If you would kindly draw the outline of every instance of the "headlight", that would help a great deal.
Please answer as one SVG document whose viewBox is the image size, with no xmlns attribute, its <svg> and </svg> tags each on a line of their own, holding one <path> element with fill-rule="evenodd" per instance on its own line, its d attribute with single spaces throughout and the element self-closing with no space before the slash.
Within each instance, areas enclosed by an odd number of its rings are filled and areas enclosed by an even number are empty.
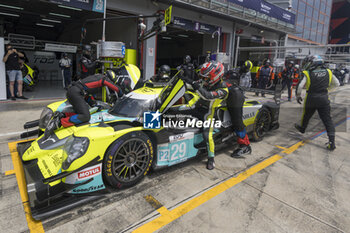
<svg viewBox="0 0 350 233">
<path fill-rule="evenodd" d="M 45 129 L 48 123 L 49 122 L 53 115 L 53 111 L 49 108 L 45 107 L 47 108 L 44 108 L 41 114 L 39 121 L 39 128 L 44 129 Z"/>
<path fill-rule="evenodd" d="M 66 142 L 64 146 L 64 152 L 67 156 L 67 158 L 63 161 L 62 168 L 65 170 L 67 170 L 73 161 L 79 158 L 84 155 L 89 145 L 89 139 L 85 137 L 75 137 L 71 136 Z"/>
</svg>

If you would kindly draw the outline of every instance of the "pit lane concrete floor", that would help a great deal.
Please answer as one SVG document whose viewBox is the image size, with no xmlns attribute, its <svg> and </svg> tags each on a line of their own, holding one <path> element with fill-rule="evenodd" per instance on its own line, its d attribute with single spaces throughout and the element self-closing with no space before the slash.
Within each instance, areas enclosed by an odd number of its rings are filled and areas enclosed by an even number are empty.
<svg viewBox="0 0 350 233">
<path fill-rule="evenodd" d="M 24 122 L 38 118 L 42 108 L 49 101 L 23 101 L 15 103 L 0 103 L 1 128 L 0 137 L 0 166 L 1 172 L 0 185 L 1 189 L 0 200 L 0 232 L 95 232 L 149 232 L 153 230 L 160 232 L 325 232 L 350 232 L 350 173 L 349 132 L 348 115 L 342 108 L 349 109 L 350 86 L 345 86 L 331 93 L 333 119 L 337 125 L 337 149 L 333 152 L 325 151 L 326 134 L 318 131 L 323 129 L 316 115 L 312 120 L 310 129 L 304 136 L 294 131 L 293 124 L 300 120 L 301 106 L 295 102 L 284 102 L 281 107 L 280 128 L 270 133 L 260 142 L 252 143 L 253 154 L 239 159 L 234 159 L 229 156 L 233 148 L 225 149 L 216 154 L 216 170 L 208 171 L 205 167 L 205 157 L 196 158 L 183 164 L 159 171 L 153 171 L 140 183 L 134 187 L 108 194 L 95 201 L 40 222 L 34 222 L 26 217 L 7 143 L 18 140 L 18 134 Z M 249 98 L 257 98 L 247 93 Z"/>
</svg>

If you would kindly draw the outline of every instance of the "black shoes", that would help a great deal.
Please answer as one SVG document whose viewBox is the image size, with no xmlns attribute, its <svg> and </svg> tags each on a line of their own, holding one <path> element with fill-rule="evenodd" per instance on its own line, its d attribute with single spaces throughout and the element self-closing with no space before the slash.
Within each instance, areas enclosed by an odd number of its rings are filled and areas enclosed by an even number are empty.
<svg viewBox="0 0 350 233">
<path fill-rule="evenodd" d="M 330 142 L 327 143 L 327 149 L 331 151 L 335 150 L 336 148 L 335 143 L 330 141 Z"/>
<path fill-rule="evenodd" d="M 28 99 L 28 98 L 22 95 L 22 96 L 17 97 L 17 98 L 22 99 Z"/>
<path fill-rule="evenodd" d="M 234 151 L 231 155 L 231 157 L 240 157 L 247 154 L 251 154 L 252 150 L 250 145 L 242 145 Z"/>
<path fill-rule="evenodd" d="M 16 97 L 12 96 L 9 98 L 14 101 L 16 101 Z"/>
<path fill-rule="evenodd" d="M 207 167 L 205 167 L 209 170 L 213 170 L 215 167 L 215 162 L 213 157 L 209 157 L 207 163 Z"/>
<path fill-rule="evenodd" d="M 297 130 L 301 133 L 304 134 L 305 132 L 305 128 L 302 128 L 300 125 L 296 124 L 294 125 Z"/>
</svg>

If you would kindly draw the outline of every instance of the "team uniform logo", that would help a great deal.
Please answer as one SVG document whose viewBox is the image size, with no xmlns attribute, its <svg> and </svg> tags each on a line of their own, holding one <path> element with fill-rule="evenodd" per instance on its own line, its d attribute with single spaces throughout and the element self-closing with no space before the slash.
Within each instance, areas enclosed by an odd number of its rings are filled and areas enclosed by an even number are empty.
<svg viewBox="0 0 350 233">
<path fill-rule="evenodd" d="M 161 125 L 161 112 L 160 114 L 158 110 L 157 112 L 144 112 L 144 118 L 143 127 L 147 129 L 160 129 Z"/>
</svg>

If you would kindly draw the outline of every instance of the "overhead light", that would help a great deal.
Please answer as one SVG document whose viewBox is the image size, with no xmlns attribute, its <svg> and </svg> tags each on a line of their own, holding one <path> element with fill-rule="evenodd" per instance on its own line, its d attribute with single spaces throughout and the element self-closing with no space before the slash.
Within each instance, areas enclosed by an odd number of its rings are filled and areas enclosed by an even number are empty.
<svg viewBox="0 0 350 233">
<path fill-rule="evenodd" d="M 4 7 L 13 9 L 22 10 L 25 8 L 14 6 L 8 5 L 0 4 L 0 7 Z"/>
<path fill-rule="evenodd" d="M 19 17 L 19 15 L 18 14 L 14 14 L 8 13 L 0 12 L 1 15 L 11 16 L 15 17 Z"/>
<path fill-rule="evenodd" d="M 173 38 L 164 36 L 163 35 L 162 39 L 166 39 L 171 40 Z"/>
<path fill-rule="evenodd" d="M 54 27 L 54 25 L 44 24 L 40 23 L 36 23 L 36 25 L 41 26 L 48 27 L 52 27 L 50 28 Z"/>
<path fill-rule="evenodd" d="M 180 34 L 177 35 L 181 37 L 188 38 L 189 36 L 188 35 Z"/>
<path fill-rule="evenodd" d="M 67 15 L 55 13 L 50 12 L 49 15 L 57 16 L 62 17 L 69 18 L 72 16 L 68 15 Z"/>
<path fill-rule="evenodd" d="M 63 5 L 58 5 L 58 7 L 69 9 L 78 11 L 82 11 L 83 10 L 78 8 L 72 7 L 71 7 Z"/>
<path fill-rule="evenodd" d="M 60 23 L 62 22 L 58 20 L 47 19 L 43 18 L 42 20 L 47 22 Z"/>
</svg>

